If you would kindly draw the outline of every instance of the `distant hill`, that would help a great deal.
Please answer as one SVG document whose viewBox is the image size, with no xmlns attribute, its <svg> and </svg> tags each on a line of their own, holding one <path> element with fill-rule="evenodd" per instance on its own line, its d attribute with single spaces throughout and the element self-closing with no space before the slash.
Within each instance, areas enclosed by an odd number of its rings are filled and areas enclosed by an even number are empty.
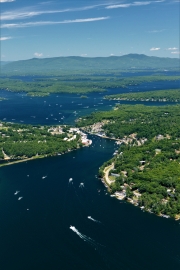
<svg viewBox="0 0 180 270">
<path fill-rule="evenodd" d="M 152 57 L 141 54 L 129 54 L 122 56 L 98 57 L 91 58 L 87 57 L 82 57 L 74 56 L 66 57 L 44 58 L 43 59 L 35 58 L 28 60 L 24 60 L 12 62 L 1 66 L 1 73 L 15 73 L 20 74 L 35 73 L 33 74 L 42 73 L 51 73 L 51 74 L 59 72 L 63 70 L 71 71 L 80 70 L 115 70 L 152 69 L 172 69 L 180 67 L 180 60 L 176 58 L 168 58 Z"/>
<path fill-rule="evenodd" d="M 6 65 L 7 64 L 12 62 L 9 61 L 0 61 L 0 66 Z"/>
</svg>

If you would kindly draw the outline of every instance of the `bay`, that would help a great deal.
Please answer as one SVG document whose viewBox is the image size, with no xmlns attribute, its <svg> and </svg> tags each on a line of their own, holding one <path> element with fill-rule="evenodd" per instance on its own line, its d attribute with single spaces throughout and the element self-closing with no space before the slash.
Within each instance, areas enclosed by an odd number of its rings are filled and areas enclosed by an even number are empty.
<svg viewBox="0 0 180 270">
<path fill-rule="evenodd" d="M 1 269 L 6 270 L 15 269 L 19 270 L 42 269 L 83 270 L 102 269 L 121 269 L 125 270 L 138 269 L 146 270 L 157 269 L 180 269 L 180 222 L 169 219 L 164 219 L 142 211 L 128 203 L 111 197 L 97 176 L 98 168 L 106 161 L 111 158 L 117 146 L 113 140 L 108 140 L 93 136 L 89 136 L 93 141 L 92 145 L 64 155 L 21 163 L 11 166 L 1 167 L 0 172 L 0 243 L 1 251 L 0 255 Z M 22 93 L 14 93 L 1 91 L 0 95 L 9 98 L 0 102 L 0 119 L 6 118 L 6 121 L 20 122 L 34 124 L 55 124 L 60 123 L 73 124 L 75 119 L 92 111 L 98 110 L 111 109 L 115 102 L 102 100 L 102 94 L 97 93 L 88 95 L 88 99 L 82 99 L 77 95 L 53 95 L 43 98 L 29 97 Z M 114 92 L 123 91 L 123 89 L 115 89 Z M 61 119 L 60 112 L 65 118 Z M 15 196 L 16 191 L 20 192 Z M 78 112 L 76 116 L 74 111 Z M 88 106 L 90 108 L 82 108 Z"/>
<path fill-rule="evenodd" d="M 155 105 L 178 104 L 176 103 L 154 102 L 140 102 L 123 101 L 119 102 L 111 100 L 111 101 L 103 99 L 103 96 L 108 95 L 122 93 L 144 91 L 158 90 L 165 89 L 175 89 L 179 88 L 180 84 L 180 80 L 175 81 L 156 82 L 150 83 L 144 83 L 140 85 L 130 85 L 126 88 L 113 88 L 109 89 L 105 92 L 99 93 L 94 93 L 86 94 L 87 98 L 81 98 L 81 94 L 52 94 L 46 97 L 31 97 L 24 93 L 15 93 L 8 91 L 0 90 L 0 97 L 7 99 L 0 101 L 0 119 L 10 122 L 16 122 L 30 124 L 52 125 L 53 124 L 74 124 L 75 119 L 99 110 L 111 110 L 113 106 L 117 103 L 126 104 L 136 104 Z"/>
<path fill-rule="evenodd" d="M 10 166 L 2 167 L 0 173 L 0 228 L 1 250 L 0 259 L 2 269 L 88 269 L 177 269 L 180 265 L 180 226 L 178 222 L 157 217 L 148 213 L 144 213 L 138 208 L 117 199 L 110 197 L 100 180 L 96 176 L 99 166 L 111 157 L 113 152 L 117 147 L 113 141 L 92 137 L 94 143 L 89 147 L 72 152 L 62 156 L 32 161 Z M 70 226 L 74 226 L 77 231 L 70 230 Z M 16 191 L 20 191 L 17 195 L 13 195 Z M 21 195 L 23 199 L 18 200 Z M 70 177 L 74 180 L 69 181 Z M 42 179 L 43 175 L 47 177 Z"/>
</svg>

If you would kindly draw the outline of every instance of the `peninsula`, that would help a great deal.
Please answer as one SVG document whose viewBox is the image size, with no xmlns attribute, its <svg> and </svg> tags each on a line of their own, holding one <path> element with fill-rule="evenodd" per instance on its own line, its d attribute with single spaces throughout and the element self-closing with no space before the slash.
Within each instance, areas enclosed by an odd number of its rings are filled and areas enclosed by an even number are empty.
<svg viewBox="0 0 180 270">
<path fill-rule="evenodd" d="M 36 126 L 21 124 L 8 123 L 4 122 L 0 122 L 0 156 L 1 166 L 7 165 L 32 159 L 39 158 L 56 155 L 60 155 L 73 150 L 77 149 L 81 147 L 91 145 L 92 141 L 88 139 L 86 134 L 79 130 L 79 129 L 64 125 L 62 126 Z"/>
<path fill-rule="evenodd" d="M 110 100 L 118 100 L 137 101 L 141 101 L 150 102 L 148 101 L 155 102 L 180 102 L 180 89 L 169 89 L 167 90 L 163 90 L 143 92 L 135 92 L 131 93 L 119 94 L 106 96 L 103 98 Z"/>
<path fill-rule="evenodd" d="M 138 85 L 145 83 L 172 81 L 180 81 L 180 76 L 172 76 L 160 75 L 156 74 L 147 76 L 134 76 L 128 77 L 124 77 L 122 73 L 118 71 L 112 72 L 107 71 L 109 70 L 105 70 L 96 76 L 91 72 L 84 73 L 82 72 L 77 74 L 74 72 L 69 72 L 63 73 L 58 76 L 52 76 L 36 77 L 32 77 L 32 81 L 26 81 L 26 76 L 21 76 L 16 78 L 12 77 L 6 77 L 0 78 L 0 89 L 3 90 L 15 92 L 24 92 L 32 96 L 45 96 L 49 95 L 53 93 L 57 93 L 82 94 L 81 98 L 86 96 L 84 94 L 95 92 L 106 92 L 107 90 L 111 91 L 111 89 L 120 88 L 125 88 L 125 93 L 129 86 Z"/>
<path fill-rule="evenodd" d="M 82 128 L 88 132 L 101 136 L 109 137 L 116 140 L 121 146 L 114 154 L 112 159 L 104 163 L 99 170 L 99 176 L 108 188 L 112 195 L 120 199 L 125 199 L 131 203 L 147 211 L 167 218 L 171 217 L 176 219 L 180 219 L 180 127 L 180 117 L 179 113 L 180 109 L 180 105 L 159 107 L 153 106 L 150 107 L 142 105 L 119 105 L 116 110 L 105 112 L 98 112 L 79 120 L 76 125 Z"/>
</svg>

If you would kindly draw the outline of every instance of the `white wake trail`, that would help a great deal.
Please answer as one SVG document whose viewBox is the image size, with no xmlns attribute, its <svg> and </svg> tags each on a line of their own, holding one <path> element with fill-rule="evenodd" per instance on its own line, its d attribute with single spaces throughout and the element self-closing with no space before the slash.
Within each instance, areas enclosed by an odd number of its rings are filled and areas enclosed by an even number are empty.
<svg viewBox="0 0 180 270">
<path fill-rule="evenodd" d="M 92 245 L 94 246 L 98 246 L 97 245 L 94 240 L 87 236 L 79 232 L 74 226 L 70 226 L 70 229 L 76 233 L 79 237 L 85 241 L 86 241 Z"/>
<path fill-rule="evenodd" d="M 96 220 L 90 216 L 86 217 L 94 222 L 101 223 L 100 221 Z"/>
</svg>

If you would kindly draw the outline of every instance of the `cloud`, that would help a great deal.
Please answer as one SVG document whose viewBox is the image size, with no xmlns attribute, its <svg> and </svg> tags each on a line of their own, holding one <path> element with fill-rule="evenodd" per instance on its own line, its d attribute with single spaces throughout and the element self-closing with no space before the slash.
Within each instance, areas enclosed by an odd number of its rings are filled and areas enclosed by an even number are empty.
<svg viewBox="0 0 180 270">
<path fill-rule="evenodd" d="M 145 1 L 139 2 L 141 1 L 136 1 L 132 3 L 122 4 L 116 4 L 108 5 L 104 8 L 106 9 L 110 9 L 123 8 L 127 8 L 135 6 L 143 6 L 156 3 L 161 3 L 165 1 L 166 0 L 159 0 L 155 1 Z"/>
<path fill-rule="evenodd" d="M 152 51 L 157 51 L 161 49 L 157 47 L 153 47 L 149 50 Z"/>
<path fill-rule="evenodd" d="M 174 47 L 166 49 L 171 51 L 175 50 L 178 50 L 178 48 Z"/>
<path fill-rule="evenodd" d="M 36 57 L 42 57 L 43 55 L 43 53 L 41 53 L 35 52 L 34 55 Z"/>
<path fill-rule="evenodd" d="M 16 0 L 0 0 L 0 3 L 10 2 L 14 2 Z"/>
<path fill-rule="evenodd" d="M 123 8 L 127 8 L 133 6 L 142 6 L 151 4 L 151 2 L 150 1 L 147 1 L 143 2 L 136 2 L 125 4 L 118 4 L 106 6 L 105 8 L 108 9 Z"/>
<path fill-rule="evenodd" d="M 78 23 L 91 22 L 105 20 L 110 18 L 108 17 L 97 17 L 95 18 L 78 19 L 71 20 L 57 21 L 43 21 L 33 22 L 21 23 L 7 24 L 3 24 L 2 23 L 1 28 L 22 28 L 27 27 L 44 26 L 50 25 L 63 24 Z"/>
<path fill-rule="evenodd" d="M 38 10 L 39 6 L 34 6 L 22 9 L 15 10 L 1 13 L 1 20 L 10 20 L 25 19 L 45 14 L 63 13 L 68 12 L 83 11 L 93 9 L 100 6 L 104 6 L 106 4 L 98 4 L 100 5 L 95 5 L 87 6 L 76 8 L 72 8 L 56 10 Z"/>
<path fill-rule="evenodd" d="M 13 38 L 11 37 L 0 37 L 0 41 L 3 41 L 8 40 Z"/>
<path fill-rule="evenodd" d="M 173 51 L 170 53 L 175 54 L 180 54 L 180 52 L 178 51 Z"/>
<path fill-rule="evenodd" d="M 109 9 L 122 8 L 126 8 L 132 6 L 132 4 L 118 4 L 116 5 L 112 5 L 105 7 L 105 9 Z"/>
<path fill-rule="evenodd" d="M 152 3 L 150 1 L 147 1 L 143 2 L 135 2 L 131 5 L 137 6 L 146 5 L 148 5 Z"/>
</svg>

